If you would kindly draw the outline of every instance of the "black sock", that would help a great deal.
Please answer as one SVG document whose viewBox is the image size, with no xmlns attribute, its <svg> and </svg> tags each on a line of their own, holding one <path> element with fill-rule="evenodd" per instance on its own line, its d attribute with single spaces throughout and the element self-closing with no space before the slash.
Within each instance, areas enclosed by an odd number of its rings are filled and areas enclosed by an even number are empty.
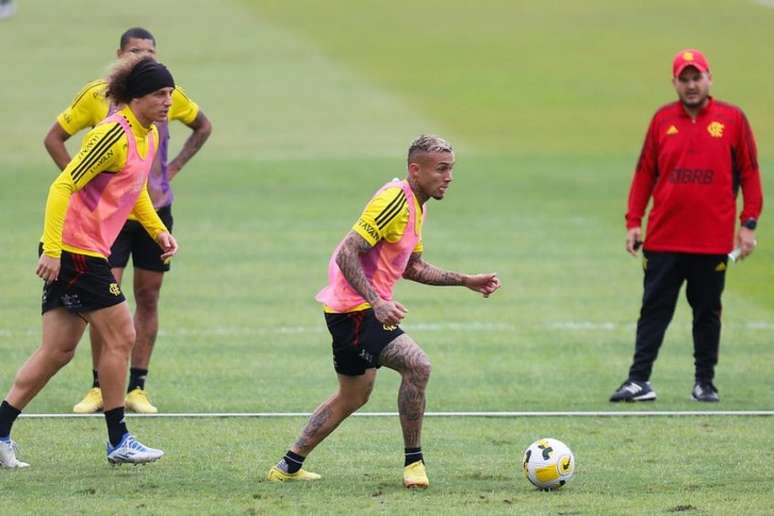
<svg viewBox="0 0 774 516">
<path fill-rule="evenodd" d="M 289 450 L 278 464 L 279 468 L 290 474 L 295 473 L 300 470 L 306 457 L 297 454 Z"/>
<path fill-rule="evenodd" d="M 12 425 L 21 412 L 21 411 L 12 406 L 5 400 L 0 405 L 0 439 L 5 439 L 9 438 Z"/>
<path fill-rule="evenodd" d="M 98 371 L 94 369 L 92 370 L 93 376 L 93 381 L 92 388 L 100 388 L 99 378 L 98 375 Z"/>
<path fill-rule="evenodd" d="M 405 448 L 405 460 L 404 467 L 414 463 L 418 461 L 423 461 L 423 457 L 421 447 L 415 448 Z"/>
<path fill-rule="evenodd" d="M 124 416 L 124 407 L 117 407 L 117 408 L 104 412 L 104 414 L 108 429 L 109 439 L 112 446 L 116 446 L 120 442 L 124 435 L 128 432 Z"/>
<path fill-rule="evenodd" d="M 133 390 L 137 388 L 144 390 L 145 382 L 148 373 L 148 369 L 132 368 L 130 370 L 130 377 L 127 392 L 131 392 Z"/>
</svg>

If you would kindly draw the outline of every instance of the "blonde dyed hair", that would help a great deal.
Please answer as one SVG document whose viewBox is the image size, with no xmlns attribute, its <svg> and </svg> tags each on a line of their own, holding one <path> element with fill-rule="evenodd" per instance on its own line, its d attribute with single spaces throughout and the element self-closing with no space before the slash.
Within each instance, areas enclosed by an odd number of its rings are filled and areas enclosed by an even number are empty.
<svg viewBox="0 0 774 516">
<path fill-rule="evenodd" d="M 419 154 L 425 154 L 437 152 L 445 152 L 452 153 L 453 149 L 452 145 L 444 139 L 436 135 L 425 135 L 423 134 L 416 138 L 411 144 L 408 151 L 407 159 L 408 163 L 415 161 L 415 157 Z"/>
</svg>

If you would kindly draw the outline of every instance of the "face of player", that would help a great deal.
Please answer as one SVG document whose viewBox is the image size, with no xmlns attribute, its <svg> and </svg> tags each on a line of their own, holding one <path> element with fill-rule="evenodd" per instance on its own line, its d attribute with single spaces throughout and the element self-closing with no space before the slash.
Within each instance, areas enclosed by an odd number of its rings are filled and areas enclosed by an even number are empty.
<svg viewBox="0 0 774 516">
<path fill-rule="evenodd" d="M 687 108 L 698 108 L 704 105 L 708 97 L 711 84 L 711 76 L 707 73 L 701 72 L 692 66 L 688 66 L 682 71 L 679 76 L 673 79 L 673 84 L 680 100 Z"/>
<path fill-rule="evenodd" d="M 147 128 L 152 122 L 161 122 L 165 121 L 172 103 L 172 93 L 175 88 L 169 87 L 164 87 L 139 98 L 132 99 L 132 108 L 139 121 Z"/>
<path fill-rule="evenodd" d="M 409 166 L 409 171 L 417 186 L 426 198 L 433 198 L 437 200 L 442 200 L 449 186 L 453 179 L 453 170 L 455 163 L 455 156 L 453 152 L 434 152 L 418 156 L 417 162 L 412 162 Z"/>
<path fill-rule="evenodd" d="M 117 51 L 117 55 L 119 58 L 128 54 L 133 54 L 144 57 L 146 56 L 155 57 L 156 51 L 153 41 L 149 39 L 129 38 L 126 45 Z"/>
</svg>

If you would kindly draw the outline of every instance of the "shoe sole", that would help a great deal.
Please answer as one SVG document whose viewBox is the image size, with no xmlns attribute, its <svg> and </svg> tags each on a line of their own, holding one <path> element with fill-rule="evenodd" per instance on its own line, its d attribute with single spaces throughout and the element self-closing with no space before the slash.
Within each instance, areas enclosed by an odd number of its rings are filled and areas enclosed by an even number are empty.
<svg viewBox="0 0 774 516">
<path fill-rule="evenodd" d="M 425 489 L 429 487 L 429 484 L 417 483 L 405 483 L 404 481 L 404 487 L 408 489 Z"/>
<path fill-rule="evenodd" d="M 283 483 L 290 482 L 305 482 L 321 480 L 321 478 L 286 478 L 278 476 L 267 476 L 266 480 L 272 482 L 279 482 Z"/>
<path fill-rule="evenodd" d="M 104 407 L 100 406 L 99 407 L 93 410 L 79 410 L 74 407 L 73 408 L 72 412 L 76 414 L 89 414 L 98 413 L 102 411 Z"/>
<path fill-rule="evenodd" d="M 154 414 L 158 413 L 158 409 L 156 407 L 152 407 L 152 409 L 147 410 L 143 409 L 139 409 L 131 403 L 125 403 L 125 409 L 131 412 L 141 414 Z"/>
<path fill-rule="evenodd" d="M 612 398 L 609 399 L 610 402 L 642 402 L 655 401 L 657 398 L 656 393 L 652 391 L 642 395 L 616 399 Z"/>
<path fill-rule="evenodd" d="M 124 407 L 130 412 L 138 414 L 157 414 L 158 410 L 151 411 L 147 410 L 137 410 L 136 408 L 132 408 L 128 406 Z"/>
<path fill-rule="evenodd" d="M 108 458 L 108 462 L 113 466 L 120 466 L 125 464 L 129 464 L 137 466 L 138 465 L 143 465 L 158 461 L 162 457 L 154 458 L 142 461 L 125 461 L 115 460 Z"/>
<path fill-rule="evenodd" d="M 160 456 L 145 460 L 140 461 L 118 460 L 112 459 L 108 456 L 108 462 L 113 466 L 119 466 L 123 464 L 133 464 L 138 467 L 141 464 L 150 464 L 151 462 L 155 462 L 160 459 L 164 455 L 160 455 Z"/>
<path fill-rule="evenodd" d="M 610 399 L 609 401 L 614 403 L 623 402 L 627 403 L 640 402 L 652 402 L 656 401 L 657 397 L 651 397 L 647 398 L 633 398 L 619 399 L 613 400 L 615 399 Z"/>
</svg>

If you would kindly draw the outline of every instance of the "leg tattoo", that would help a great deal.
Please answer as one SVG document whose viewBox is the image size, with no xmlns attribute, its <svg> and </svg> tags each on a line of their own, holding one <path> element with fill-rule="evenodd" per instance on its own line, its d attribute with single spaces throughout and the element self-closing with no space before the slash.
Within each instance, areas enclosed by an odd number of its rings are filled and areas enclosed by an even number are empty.
<svg viewBox="0 0 774 516">
<path fill-rule="evenodd" d="M 328 400 L 318 407 L 313 414 L 297 440 L 293 445 L 293 449 L 297 451 L 300 455 L 305 456 L 313 450 L 316 445 L 338 426 L 341 420 L 331 420 L 332 411 L 329 405 L 331 400 Z"/>
<path fill-rule="evenodd" d="M 402 380 L 398 395 L 398 408 L 406 448 L 421 447 L 421 432 L 426 402 L 425 393 L 431 370 L 431 364 L 426 354 L 409 336 L 404 334 L 397 338 L 386 347 L 380 356 L 380 362 L 385 366 L 395 370 L 401 374 Z"/>
</svg>

